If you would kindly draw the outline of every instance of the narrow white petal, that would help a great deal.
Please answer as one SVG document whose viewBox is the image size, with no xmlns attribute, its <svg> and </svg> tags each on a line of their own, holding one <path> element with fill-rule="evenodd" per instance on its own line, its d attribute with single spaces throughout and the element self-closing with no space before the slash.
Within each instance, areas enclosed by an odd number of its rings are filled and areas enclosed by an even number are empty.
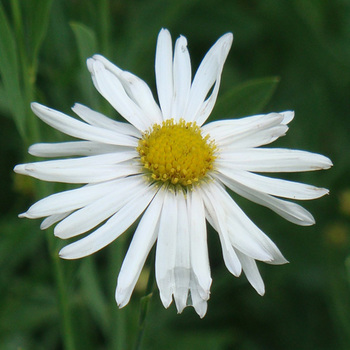
<svg viewBox="0 0 350 350">
<path fill-rule="evenodd" d="M 195 75 L 190 91 L 189 102 L 184 115 L 184 119 L 190 121 L 196 121 L 198 125 L 202 125 L 210 114 L 215 104 L 219 88 L 223 66 L 233 41 L 233 34 L 228 33 L 217 40 L 217 41 L 208 52 L 201 63 Z M 213 89 L 208 98 L 207 96 L 213 86 Z"/>
<path fill-rule="evenodd" d="M 294 118 L 294 113 L 295 115 L 294 111 L 286 111 L 282 112 L 278 112 L 283 115 L 284 118 L 283 123 L 285 124 L 289 124 Z"/>
<path fill-rule="evenodd" d="M 237 255 L 238 255 L 242 265 L 243 270 L 248 280 L 255 290 L 262 296 L 265 294 L 265 288 L 264 283 L 262 279 L 256 264 L 255 260 L 237 251 Z"/>
<path fill-rule="evenodd" d="M 95 60 L 92 58 L 88 60 L 88 67 L 94 78 L 93 81 L 96 88 L 101 94 L 118 112 L 122 116 L 139 130 L 144 131 L 150 127 L 152 123 L 152 121 L 148 119 L 146 115 L 142 110 L 128 95 L 119 79 L 115 75 L 105 68 L 102 62 Z"/>
<path fill-rule="evenodd" d="M 223 166 L 222 165 L 218 171 L 236 182 L 241 184 L 254 190 L 276 196 L 281 197 L 299 200 L 307 200 L 319 198 L 330 192 L 327 189 L 315 187 L 310 185 L 274 178 L 268 177 L 237 169 L 237 170 Z"/>
<path fill-rule="evenodd" d="M 207 184 L 206 186 L 202 186 L 201 191 L 206 211 L 206 217 L 209 222 L 217 232 L 218 232 L 222 248 L 223 256 L 225 264 L 229 271 L 235 276 L 239 276 L 241 272 L 241 266 L 240 262 L 230 241 L 228 232 L 227 223 L 223 209 L 220 205 L 217 205 L 218 199 L 217 201 L 218 196 L 216 195 L 217 189 L 211 184 Z"/>
<path fill-rule="evenodd" d="M 322 155 L 305 151 L 274 148 L 248 148 L 250 149 L 236 150 L 238 151 L 231 150 L 226 153 L 222 152 L 217 160 L 219 168 L 221 163 L 231 166 L 237 169 L 260 172 L 288 172 L 311 171 L 325 169 L 329 169 L 332 165 L 330 159 Z"/>
<path fill-rule="evenodd" d="M 100 61 L 108 70 L 118 77 L 129 97 L 144 111 L 148 118 L 154 123 L 160 123 L 162 120 L 162 115 L 159 107 L 155 101 L 152 93 L 148 85 L 141 79 L 135 75 L 129 72 L 121 70 L 120 68 L 116 66 L 104 57 L 100 55 L 94 55 L 93 59 Z"/>
<path fill-rule="evenodd" d="M 207 301 L 209 298 L 209 293 L 206 298 L 203 298 L 200 291 L 200 288 L 198 288 L 198 284 L 195 281 L 195 279 L 191 278 L 190 287 L 190 293 L 189 297 L 188 304 L 193 306 L 198 315 L 202 318 L 204 317 L 207 311 Z"/>
<path fill-rule="evenodd" d="M 173 295 L 175 288 L 175 280 L 174 271 L 176 255 L 176 244 L 177 236 L 176 238 L 178 220 L 176 200 L 174 194 L 166 191 L 164 198 L 164 202 L 160 220 L 159 231 L 156 252 L 155 271 L 157 284 L 159 289 L 160 295 L 163 305 L 167 308 L 171 304 Z"/>
<path fill-rule="evenodd" d="M 139 138 L 141 137 L 141 133 L 135 127 L 130 124 L 116 121 L 107 117 L 106 116 L 83 105 L 76 103 L 71 109 L 82 119 L 91 125 L 107 129 L 108 130 L 110 129 L 114 131 Z"/>
<path fill-rule="evenodd" d="M 101 143 L 97 142 L 87 141 L 69 141 L 71 142 L 51 143 L 39 143 L 29 146 L 28 153 L 34 156 L 41 157 L 55 157 L 78 156 L 87 156 L 119 152 L 129 151 L 131 149 L 126 146 L 120 146 Z"/>
<path fill-rule="evenodd" d="M 59 221 L 60 221 L 69 215 L 72 212 L 65 212 L 67 213 L 54 214 L 44 219 L 41 224 L 40 227 L 41 230 L 44 230 L 48 228 Z"/>
<path fill-rule="evenodd" d="M 108 245 L 117 238 L 129 227 L 130 227 L 146 208 L 156 193 L 154 187 L 150 186 L 140 195 L 131 199 L 126 205 L 115 214 L 102 226 L 87 236 L 61 249 L 59 254 L 61 258 L 68 259 L 78 259 L 92 254 Z"/>
<path fill-rule="evenodd" d="M 243 253 L 255 259 L 274 264 L 283 264 L 287 262 L 275 244 L 254 224 L 240 208 L 226 191 L 226 190 L 217 184 L 215 183 L 211 186 L 216 187 L 216 201 L 224 208 L 227 219 L 227 224 L 230 242 L 237 249 Z"/>
<path fill-rule="evenodd" d="M 128 250 L 123 262 L 118 278 L 116 293 L 116 300 L 119 307 L 124 307 L 129 301 L 145 262 L 150 251 L 157 238 L 159 219 L 164 199 L 164 191 L 159 191 L 150 204 L 143 215 L 137 228 L 134 234 Z"/>
<path fill-rule="evenodd" d="M 149 120 L 153 123 L 161 123 L 162 119 L 162 115 L 161 111 L 159 107 L 154 100 L 153 95 L 147 84 L 142 80 L 136 76 L 128 72 L 123 72 L 121 76 L 122 82 L 126 88 L 126 90 L 129 95 L 143 111 L 147 116 Z"/>
<path fill-rule="evenodd" d="M 233 180 L 218 174 L 217 175 L 221 181 L 233 191 L 246 198 L 254 202 L 267 207 L 274 211 L 281 216 L 287 220 L 291 222 L 299 225 L 306 226 L 313 225 L 315 221 L 312 215 L 305 209 L 299 205 L 292 202 L 290 202 L 273 197 L 267 194 L 256 191 L 241 184 L 238 184 Z"/>
<path fill-rule="evenodd" d="M 199 284 L 205 292 L 205 294 L 201 296 L 209 295 L 209 292 L 212 281 L 210 274 L 210 267 L 208 254 L 207 237 L 207 232 L 205 218 L 205 211 L 203 201 L 198 191 L 193 191 L 188 193 L 187 199 L 189 211 L 190 230 L 191 264 L 193 273 L 197 279 Z"/>
<path fill-rule="evenodd" d="M 235 133 L 239 133 L 243 132 L 252 128 L 264 128 L 278 125 L 279 124 L 287 125 L 293 120 L 294 116 L 294 111 L 285 111 L 283 112 L 273 112 L 266 114 L 262 114 L 256 115 L 233 119 L 217 120 L 204 125 L 200 128 L 204 131 L 203 132 L 211 134 L 219 130 L 220 133 L 228 128 L 231 128 L 230 132 L 227 132 L 228 136 L 231 132 Z"/>
<path fill-rule="evenodd" d="M 187 47 L 187 41 L 185 37 L 181 36 L 177 40 L 175 46 L 173 71 L 174 77 L 174 100 L 172 108 L 172 116 L 176 122 L 177 121 L 184 116 L 184 112 L 188 102 L 189 95 L 191 83 L 191 63 L 189 53 Z"/>
<path fill-rule="evenodd" d="M 191 265 L 190 258 L 190 244 L 189 221 L 186 201 L 182 192 L 178 192 L 175 199 L 177 203 L 177 211 L 178 219 L 177 223 L 176 252 L 174 272 L 175 287 L 174 292 L 174 298 L 178 313 L 181 313 L 186 306 L 190 284 Z"/>
<path fill-rule="evenodd" d="M 140 169 L 138 167 L 125 165 L 111 165 L 107 166 L 101 166 L 97 169 L 92 166 L 86 166 L 78 168 L 62 169 L 52 169 L 48 168 L 38 169 L 38 167 L 26 166 L 25 170 L 23 171 L 16 168 L 15 171 L 19 173 L 33 177 L 44 181 L 53 182 L 84 184 L 89 183 L 96 183 L 115 179 L 140 173 Z"/>
<path fill-rule="evenodd" d="M 220 146 L 220 147 L 232 144 L 234 147 L 236 142 L 241 142 L 246 138 L 250 139 L 263 131 L 276 127 L 280 127 L 277 130 L 281 129 L 280 134 L 283 134 L 288 128 L 283 123 L 284 118 L 281 114 L 275 113 L 270 113 L 266 115 L 259 115 L 237 119 L 219 121 L 215 121 L 204 126 L 202 128 L 204 135 L 209 134 Z"/>
<path fill-rule="evenodd" d="M 231 132 L 237 132 L 239 133 L 246 130 L 249 130 L 250 128 L 263 123 L 264 124 L 268 123 L 268 126 L 277 125 L 276 121 L 280 121 L 284 119 L 277 113 L 269 113 L 267 114 L 262 114 L 233 119 L 217 120 L 204 125 L 200 128 L 204 131 L 203 132 L 211 134 L 215 133 L 219 129 L 223 130 L 227 130 L 227 128 L 232 128 Z"/>
<path fill-rule="evenodd" d="M 242 136 L 243 137 L 238 138 L 231 143 L 226 145 L 221 148 L 222 152 L 231 151 L 231 150 L 240 149 L 251 147 L 258 147 L 269 144 L 273 142 L 279 138 L 285 135 L 288 129 L 288 127 L 284 125 L 279 125 L 272 128 L 266 129 L 261 131 L 254 134 Z"/>
<path fill-rule="evenodd" d="M 54 128 L 66 134 L 76 138 L 99 142 L 114 145 L 133 146 L 133 147 L 137 146 L 138 140 L 131 136 L 98 127 L 92 126 L 70 117 L 60 112 L 37 103 L 32 103 L 31 106 L 34 113 L 44 122 Z"/>
<path fill-rule="evenodd" d="M 37 167 L 37 168 L 62 169 L 89 166 L 95 166 L 97 167 L 103 165 L 112 165 L 120 163 L 138 157 L 138 153 L 134 150 L 130 150 L 123 152 L 118 152 L 105 154 L 101 154 L 92 156 L 75 158 L 54 160 L 23 164 L 26 166 Z"/>
<path fill-rule="evenodd" d="M 80 158 L 52 160 L 42 162 L 23 164 L 18 165 L 13 169 L 17 173 L 34 177 L 41 180 L 58 182 L 77 183 L 92 183 L 106 181 L 129 175 L 138 174 L 140 171 L 140 166 L 131 159 L 137 156 L 136 150 L 134 151 L 112 153 Z"/>
<path fill-rule="evenodd" d="M 242 267 L 240 262 L 234 249 L 227 235 L 219 233 L 220 242 L 221 244 L 224 261 L 226 266 L 230 273 L 237 277 L 240 276 Z"/>
<path fill-rule="evenodd" d="M 171 36 L 168 30 L 162 28 L 159 34 L 157 42 L 156 51 L 155 65 L 156 83 L 159 101 L 161 108 L 163 116 L 163 120 L 168 119 L 172 117 L 171 112 L 174 92 L 173 91 L 173 62 L 172 43 Z"/>
<path fill-rule="evenodd" d="M 130 201 L 130 200 L 143 192 L 146 185 L 142 177 L 127 177 L 118 183 L 118 186 L 111 187 L 110 191 L 108 193 L 71 214 L 56 226 L 54 232 L 55 236 L 64 239 L 71 238 L 86 232 L 92 229 L 114 214 Z"/>
<path fill-rule="evenodd" d="M 89 185 L 76 189 L 66 191 L 54 194 L 40 200 L 31 206 L 23 216 L 30 218 L 38 218 L 67 212 L 75 210 L 87 205 L 93 202 L 109 193 L 119 186 L 120 180 L 116 180 L 97 184 Z"/>
<path fill-rule="evenodd" d="M 231 245 L 252 257 L 264 261 L 271 261 L 273 258 L 271 254 L 251 235 L 250 231 L 251 229 L 255 230 L 257 229 L 250 219 L 248 219 L 244 213 L 227 193 L 219 186 L 217 186 L 216 199 L 218 206 L 223 208 L 224 212 L 223 216 L 227 217 L 227 239 Z"/>
</svg>

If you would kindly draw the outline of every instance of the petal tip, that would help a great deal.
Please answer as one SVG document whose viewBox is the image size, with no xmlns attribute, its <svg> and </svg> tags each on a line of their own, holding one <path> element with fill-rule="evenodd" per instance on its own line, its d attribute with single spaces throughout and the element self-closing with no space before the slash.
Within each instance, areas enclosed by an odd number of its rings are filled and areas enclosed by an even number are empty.
<svg viewBox="0 0 350 350">
<path fill-rule="evenodd" d="M 26 173 L 27 168 L 26 170 L 26 164 L 20 164 L 16 165 L 13 169 L 13 171 L 17 174 L 26 175 L 27 171 Z"/>
<path fill-rule="evenodd" d="M 41 111 L 46 110 L 50 111 L 50 108 L 47 107 L 37 102 L 32 102 L 31 104 L 31 108 L 34 113 L 36 114 Z"/>
<path fill-rule="evenodd" d="M 288 124 L 294 119 L 295 113 L 296 112 L 292 111 L 288 110 L 289 111 L 284 111 L 279 113 L 283 116 L 283 120 L 282 123 L 286 125 L 287 124 Z"/>
<path fill-rule="evenodd" d="M 69 246 L 65 246 L 67 247 L 64 247 L 60 250 L 58 254 L 59 258 L 67 260 L 72 260 L 77 258 L 70 256 L 70 254 L 66 252 L 66 248 Z"/>
<path fill-rule="evenodd" d="M 257 292 L 260 296 L 264 296 L 265 294 L 265 288 L 264 288 L 260 290 L 257 290 Z"/>
<path fill-rule="evenodd" d="M 124 292 L 119 289 L 117 289 L 115 295 L 115 299 L 117 304 L 120 309 L 124 307 L 128 304 L 130 297 L 128 298 L 126 298 L 125 292 Z"/>
<path fill-rule="evenodd" d="M 171 306 L 172 300 L 171 295 L 170 297 L 166 296 L 164 296 L 164 294 L 160 292 L 160 296 L 162 303 L 165 308 L 169 308 L 170 304 Z"/>
</svg>

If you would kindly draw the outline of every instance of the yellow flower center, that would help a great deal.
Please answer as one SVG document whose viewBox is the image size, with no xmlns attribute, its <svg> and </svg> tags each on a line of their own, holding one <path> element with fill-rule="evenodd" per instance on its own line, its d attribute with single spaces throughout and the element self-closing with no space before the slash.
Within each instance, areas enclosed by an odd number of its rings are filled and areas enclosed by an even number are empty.
<svg viewBox="0 0 350 350">
<path fill-rule="evenodd" d="M 137 150 L 140 155 L 141 161 L 152 181 L 157 181 L 174 185 L 180 185 L 184 187 L 192 186 L 199 182 L 206 176 L 207 172 L 213 169 L 213 164 L 216 157 L 215 154 L 216 147 L 213 141 L 209 141 L 209 135 L 202 137 L 200 129 L 195 122 L 185 122 L 182 118 L 177 124 L 171 119 L 163 122 L 162 125 L 156 124 L 148 131 L 144 133 L 138 144 Z"/>
</svg>

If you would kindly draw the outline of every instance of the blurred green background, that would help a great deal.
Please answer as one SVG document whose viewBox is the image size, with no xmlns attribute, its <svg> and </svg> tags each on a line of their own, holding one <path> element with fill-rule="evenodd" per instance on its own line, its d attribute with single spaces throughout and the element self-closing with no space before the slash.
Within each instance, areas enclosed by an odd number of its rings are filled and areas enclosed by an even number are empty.
<svg viewBox="0 0 350 350">
<path fill-rule="evenodd" d="M 273 145 L 307 150 L 327 155 L 333 160 L 334 168 L 324 172 L 295 174 L 285 177 L 330 189 L 330 196 L 302 204 L 314 214 L 317 224 L 311 227 L 300 227 L 287 222 L 269 210 L 235 197 L 254 222 L 272 238 L 291 263 L 283 266 L 258 264 L 266 285 L 266 295 L 262 298 L 253 290 L 243 276 L 238 279 L 230 275 L 223 263 L 220 246 L 215 232 L 209 232 L 209 248 L 213 282 L 207 315 L 202 321 L 190 307 L 178 316 L 173 305 L 167 311 L 161 306 L 157 290 L 151 301 L 142 345 L 144 349 L 240 349 L 244 350 L 285 349 L 350 349 L 350 271 L 349 238 L 350 216 L 349 98 L 350 84 L 350 0 L 235 1 L 223 0 L 130 0 L 126 1 L 60 0 L 0 0 L 0 192 L 0 349 L 132 349 L 136 340 L 140 304 L 151 265 L 146 266 L 129 306 L 119 311 L 113 299 L 118 270 L 132 233 L 128 233 L 95 256 L 76 261 L 58 261 L 56 254 L 63 243 L 52 239 L 52 232 L 40 232 L 38 221 L 16 218 L 18 214 L 40 197 L 65 188 L 57 185 L 42 185 L 37 181 L 12 174 L 14 164 L 34 159 L 27 156 L 27 147 L 34 142 L 65 140 L 64 136 L 39 123 L 30 111 L 29 102 L 34 100 L 68 113 L 75 102 L 83 103 L 113 117 L 117 117 L 94 89 L 85 65 L 85 58 L 97 52 L 103 54 L 122 68 L 133 72 L 148 82 L 154 91 L 154 56 L 156 39 L 161 26 L 170 29 L 174 40 L 181 34 L 187 37 L 194 70 L 207 50 L 219 36 L 229 31 L 234 33 L 235 40 L 224 69 L 220 96 L 231 95 L 214 111 L 214 116 L 223 109 L 233 117 L 268 111 L 295 110 L 296 116 L 287 135 Z M 61 317 L 67 310 L 57 286 L 57 265 L 62 274 L 71 311 L 71 331 Z"/>
</svg>

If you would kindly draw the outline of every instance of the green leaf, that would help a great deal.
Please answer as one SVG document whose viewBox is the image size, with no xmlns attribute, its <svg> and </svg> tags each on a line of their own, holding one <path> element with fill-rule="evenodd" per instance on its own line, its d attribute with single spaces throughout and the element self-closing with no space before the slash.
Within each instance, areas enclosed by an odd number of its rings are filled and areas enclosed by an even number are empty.
<svg viewBox="0 0 350 350">
<path fill-rule="evenodd" d="M 82 24 L 73 21 L 70 25 L 73 31 L 78 47 L 80 59 L 85 63 L 86 59 L 91 56 L 97 52 L 97 43 L 96 36 L 92 29 Z"/>
<path fill-rule="evenodd" d="M 9 117 L 10 117 L 10 112 L 11 114 L 8 104 L 8 99 L 7 101 L 5 90 L 3 84 L 2 85 L 0 81 L 0 110 L 3 114 L 4 116 Z"/>
<path fill-rule="evenodd" d="M 49 18 L 49 14 L 53 0 L 39 0 L 29 3 L 27 9 L 29 13 L 26 17 L 28 17 L 31 21 L 28 27 L 29 33 L 28 37 L 30 38 L 31 42 L 30 52 L 29 52 L 32 65 L 35 66 L 39 50 L 44 38 L 47 31 Z"/>
<path fill-rule="evenodd" d="M 19 70 L 18 55 L 15 37 L 11 28 L 4 10 L 0 2 L 0 73 L 8 107 L 11 112 L 20 134 L 24 137 L 25 135 L 25 108 L 19 79 L 20 75 Z"/>
<path fill-rule="evenodd" d="M 264 108 L 270 100 L 279 82 L 279 77 L 269 77 L 265 78 L 251 80 L 233 88 L 226 93 L 223 97 L 219 98 L 211 116 L 210 115 L 209 121 L 220 119 L 224 119 L 240 117 L 252 115 L 262 112 Z"/>
</svg>

